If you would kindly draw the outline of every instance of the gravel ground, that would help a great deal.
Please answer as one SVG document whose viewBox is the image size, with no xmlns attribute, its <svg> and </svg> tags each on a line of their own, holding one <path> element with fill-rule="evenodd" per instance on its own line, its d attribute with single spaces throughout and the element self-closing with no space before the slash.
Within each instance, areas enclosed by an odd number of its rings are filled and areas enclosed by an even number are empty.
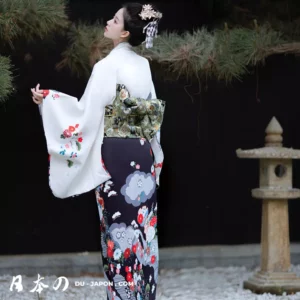
<svg viewBox="0 0 300 300">
<path fill-rule="evenodd" d="M 157 289 L 157 299 L 160 300 L 255 300 L 300 300 L 300 294 L 276 296 L 268 294 L 258 295 L 252 293 L 248 290 L 242 288 L 243 281 L 249 277 L 253 272 L 243 267 L 218 268 L 208 269 L 201 267 L 197 267 L 192 269 L 170 270 L 160 270 L 159 283 Z M 104 278 L 90 277 L 68 277 L 69 283 L 69 287 L 63 292 L 64 281 L 58 290 L 53 290 L 53 285 L 58 276 L 46 276 L 41 282 L 50 287 L 43 289 L 39 295 L 29 291 L 34 288 L 37 277 L 28 277 L 22 276 L 23 291 L 19 292 L 15 291 L 10 292 L 10 287 L 13 277 L 9 275 L 4 276 L 0 276 L 0 299 L 5 300 L 9 299 L 16 300 L 68 300 L 106 300 L 105 286 L 88 286 L 87 283 L 98 282 L 104 282 Z M 292 270 L 300 277 L 300 265 L 298 266 L 292 266 Z M 86 286 L 75 286 L 76 281 L 84 282 Z"/>
</svg>

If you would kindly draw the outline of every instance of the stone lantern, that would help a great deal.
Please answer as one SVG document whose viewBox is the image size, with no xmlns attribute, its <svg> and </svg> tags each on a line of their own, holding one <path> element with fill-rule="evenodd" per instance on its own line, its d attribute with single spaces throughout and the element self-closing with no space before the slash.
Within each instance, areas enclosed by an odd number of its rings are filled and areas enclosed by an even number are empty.
<svg viewBox="0 0 300 300">
<path fill-rule="evenodd" d="M 290 293 L 294 293 L 300 291 L 300 278 L 297 278 L 295 274 L 289 272 L 290 266 L 290 249 L 289 230 L 288 199 L 293 199 L 300 198 L 300 190 L 292 187 L 292 159 L 300 159 L 300 150 L 296 150 L 282 147 L 282 128 L 274 116 L 266 129 L 265 147 L 256 149 L 246 150 L 237 149 L 236 153 L 239 158 L 255 158 L 260 160 L 259 187 L 252 190 L 252 197 L 262 199 L 262 216 L 261 239 L 261 269 L 244 283 L 244 288 L 249 289 L 256 293 L 269 293 L 281 295 L 283 292 Z"/>
</svg>

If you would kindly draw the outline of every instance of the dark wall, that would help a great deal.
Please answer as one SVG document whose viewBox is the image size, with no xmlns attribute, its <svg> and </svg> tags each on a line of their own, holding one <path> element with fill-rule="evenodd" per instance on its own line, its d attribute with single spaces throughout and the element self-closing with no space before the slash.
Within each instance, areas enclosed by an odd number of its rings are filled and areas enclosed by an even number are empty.
<svg viewBox="0 0 300 300">
<path fill-rule="evenodd" d="M 258 186 L 258 161 L 238 159 L 235 154 L 236 148 L 256 148 L 264 145 L 264 130 L 272 116 L 276 116 L 284 129 L 284 144 L 289 147 L 300 148 L 299 127 L 300 100 L 299 95 L 300 61 L 293 56 L 275 56 L 268 59 L 265 66 L 243 78 L 243 82 L 235 82 L 228 86 L 221 82 L 211 81 L 202 83 L 201 94 L 197 83 L 192 84 L 182 81 L 172 83 L 163 81 L 153 72 L 154 80 L 158 97 L 167 101 L 167 107 L 162 132 L 162 144 L 165 154 L 165 161 L 159 191 L 159 247 L 183 245 L 228 244 L 256 243 L 260 242 L 261 201 L 251 198 L 251 189 Z M 0 147 L 2 177 L 0 199 L 0 231 L 1 237 L 0 254 L 93 251 L 100 249 L 100 237 L 98 213 L 93 191 L 75 198 L 58 199 L 53 196 L 48 186 L 48 156 L 41 122 L 37 107 L 32 102 L 29 89 L 39 82 L 43 88 L 53 88 L 74 96 L 81 97 L 87 80 L 72 78 L 68 71 L 57 73 L 53 69 L 65 44 L 61 41 L 54 45 L 47 47 L 37 43 L 27 49 L 33 57 L 32 61 L 25 63 L 20 55 L 12 56 L 13 61 L 18 68 L 15 80 L 19 90 L 1 109 L 0 124 L 2 129 Z M 290 220 L 291 242 L 300 241 L 300 233 L 297 229 L 300 212 L 300 201 L 294 199 L 290 204 Z M 300 189 L 300 162 L 294 162 L 294 185 Z M 113 7 L 102 13 L 108 16 Z"/>
</svg>

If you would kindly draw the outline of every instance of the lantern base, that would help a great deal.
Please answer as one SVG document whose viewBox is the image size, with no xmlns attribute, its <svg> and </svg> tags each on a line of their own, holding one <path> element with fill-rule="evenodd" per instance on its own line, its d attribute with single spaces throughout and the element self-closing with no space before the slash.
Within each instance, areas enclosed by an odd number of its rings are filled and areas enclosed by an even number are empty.
<svg viewBox="0 0 300 300">
<path fill-rule="evenodd" d="M 289 294 L 293 294 L 300 291 L 300 278 L 297 277 L 296 274 L 288 272 L 265 272 L 259 271 L 246 281 L 244 283 L 244 289 L 248 289 L 257 294 L 269 293 L 277 295 L 281 295 L 284 293 Z"/>
</svg>

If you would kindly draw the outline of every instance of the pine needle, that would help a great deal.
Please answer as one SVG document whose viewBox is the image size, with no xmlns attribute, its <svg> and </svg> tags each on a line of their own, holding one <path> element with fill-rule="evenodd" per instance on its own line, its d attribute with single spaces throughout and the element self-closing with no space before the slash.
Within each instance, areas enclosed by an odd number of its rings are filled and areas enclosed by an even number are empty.
<svg viewBox="0 0 300 300">
<path fill-rule="evenodd" d="M 16 38 L 22 37 L 30 42 L 35 38 L 43 39 L 47 35 L 55 31 L 61 30 L 67 27 L 69 23 L 68 18 L 65 12 L 66 6 L 66 1 L 62 0 L 0 0 L 0 42 L 6 44 L 13 48 L 13 43 Z"/>
<path fill-rule="evenodd" d="M 103 26 L 100 26 L 99 23 L 92 26 L 80 22 L 77 26 L 73 25 L 71 29 L 67 35 L 69 42 L 69 46 L 62 54 L 62 60 L 56 65 L 56 69 L 59 70 L 66 68 L 70 69 L 72 74 L 76 75 L 78 77 L 82 76 L 86 77 L 89 75 L 94 64 L 106 56 L 112 48 L 112 42 L 103 36 L 104 30 Z"/>
<path fill-rule="evenodd" d="M 6 101 L 8 97 L 11 93 L 13 89 L 12 78 L 12 67 L 10 61 L 10 59 L 8 57 L 0 56 L 0 102 L 2 102 Z"/>
</svg>

